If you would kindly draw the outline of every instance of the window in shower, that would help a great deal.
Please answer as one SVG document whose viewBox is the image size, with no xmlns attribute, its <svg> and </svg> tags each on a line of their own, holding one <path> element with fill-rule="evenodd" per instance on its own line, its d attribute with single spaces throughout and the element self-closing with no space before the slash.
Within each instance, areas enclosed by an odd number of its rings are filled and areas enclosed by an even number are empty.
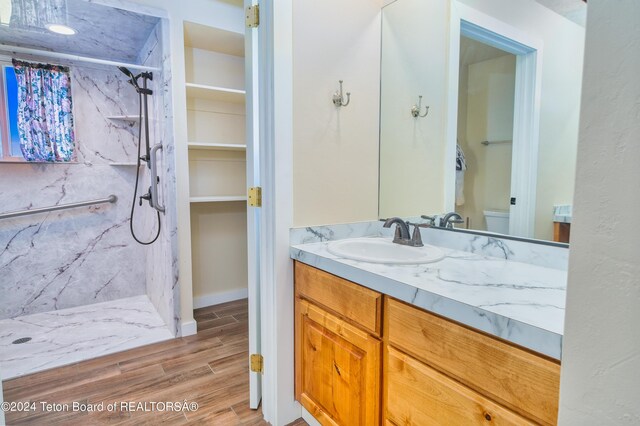
<svg viewBox="0 0 640 426">
<path fill-rule="evenodd" d="M 18 106 L 17 85 L 14 69 L 11 65 L 2 64 L 0 79 L 0 138 L 1 142 L 0 149 L 0 161 L 21 162 L 25 161 L 21 152 L 17 121 Z"/>
</svg>

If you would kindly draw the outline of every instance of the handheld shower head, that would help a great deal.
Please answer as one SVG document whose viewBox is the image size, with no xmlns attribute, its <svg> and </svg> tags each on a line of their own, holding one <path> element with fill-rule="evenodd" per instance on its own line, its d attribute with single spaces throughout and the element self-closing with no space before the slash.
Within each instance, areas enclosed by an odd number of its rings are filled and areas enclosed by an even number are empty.
<svg viewBox="0 0 640 426">
<path fill-rule="evenodd" d="M 120 66 L 118 66 L 118 69 L 129 78 L 128 82 L 139 92 L 140 88 L 137 82 L 137 80 L 138 76 L 135 76 L 128 68 Z"/>
<path fill-rule="evenodd" d="M 118 66 L 118 69 L 124 74 L 128 77 L 132 79 L 135 79 L 135 75 L 127 68 L 126 67 Z"/>
</svg>

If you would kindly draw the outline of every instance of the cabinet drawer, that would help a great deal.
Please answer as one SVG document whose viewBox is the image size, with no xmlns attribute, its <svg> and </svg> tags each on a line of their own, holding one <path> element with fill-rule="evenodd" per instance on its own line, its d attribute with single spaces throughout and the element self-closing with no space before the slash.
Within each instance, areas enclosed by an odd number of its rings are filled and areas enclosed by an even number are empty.
<svg viewBox="0 0 640 426">
<path fill-rule="evenodd" d="M 478 392 L 523 415 L 543 424 L 556 424 L 558 410 L 560 365 L 555 362 L 435 315 L 387 297 L 385 315 L 385 334 L 388 338 L 389 343 L 456 379 Z"/>
<path fill-rule="evenodd" d="M 296 303 L 296 354 L 296 398 L 322 425 L 366 426 L 379 424 L 381 342 L 367 333 L 308 302 L 297 298 Z"/>
<path fill-rule="evenodd" d="M 530 421 L 499 405 L 409 356 L 395 350 L 389 347 L 386 356 L 386 424 L 407 425 L 444 425 L 533 425 Z"/>
<path fill-rule="evenodd" d="M 295 262 L 295 281 L 296 291 L 299 296 L 315 302 L 325 307 L 375 335 L 380 336 L 381 328 L 381 317 L 382 295 L 379 293 L 333 275 L 299 262 Z"/>
</svg>

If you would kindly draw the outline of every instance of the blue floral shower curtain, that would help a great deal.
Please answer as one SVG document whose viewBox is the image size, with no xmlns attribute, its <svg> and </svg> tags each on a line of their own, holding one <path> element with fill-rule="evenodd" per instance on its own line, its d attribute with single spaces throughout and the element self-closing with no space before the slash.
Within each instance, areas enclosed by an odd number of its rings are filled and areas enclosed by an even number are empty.
<svg viewBox="0 0 640 426">
<path fill-rule="evenodd" d="M 36 64 L 13 60 L 18 88 L 18 126 L 23 156 L 27 161 L 40 162 L 66 162 L 75 160 L 75 140 L 73 128 L 72 103 L 70 81 L 70 76 L 68 68 L 54 65 Z"/>
</svg>

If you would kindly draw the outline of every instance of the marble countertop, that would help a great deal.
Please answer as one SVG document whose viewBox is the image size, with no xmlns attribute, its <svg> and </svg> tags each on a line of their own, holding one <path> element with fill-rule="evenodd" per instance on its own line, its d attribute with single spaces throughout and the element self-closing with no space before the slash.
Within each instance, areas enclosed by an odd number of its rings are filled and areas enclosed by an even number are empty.
<svg viewBox="0 0 640 426">
<path fill-rule="evenodd" d="M 572 205 L 554 205 L 553 221 L 563 223 L 571 223 L 572 219 Z"/>
<path fill-rule="evenodd" d="M 567 274 L 566 270 L 553 268 L 443 247 L 438 247 L 445 252 L 445 258 L 439 262 L 421 265 L 387 265 L 355 261 L 341 258 L 329 253 L 327 247 L 330 241 L 291 245 L 290 250 L 291 257 L 302 262 L 380 292 L 522 346 L 557 359 L 561 359 Z"/>
</svg>

